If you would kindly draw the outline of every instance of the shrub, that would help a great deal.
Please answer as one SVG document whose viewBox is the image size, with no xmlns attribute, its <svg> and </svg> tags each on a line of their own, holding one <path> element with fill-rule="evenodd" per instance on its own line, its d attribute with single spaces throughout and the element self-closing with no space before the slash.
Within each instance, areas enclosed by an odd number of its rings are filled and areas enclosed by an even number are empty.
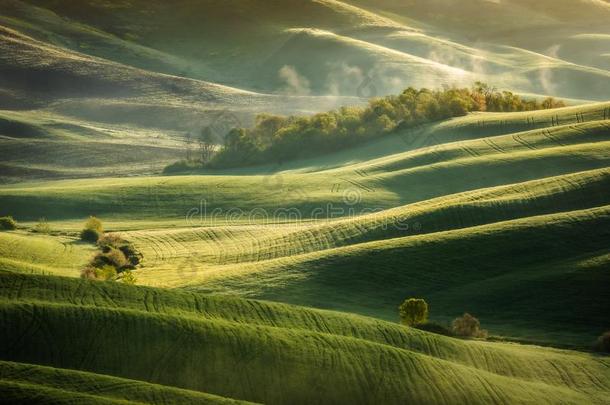
<svg viewBox="0 0 610 405">
<path fill-rule="evenodd" d="M 118 234 L 114 233 L 104 234 L 97 242 L 97 245 L 105 252 L 112 248 L 118 248 L 122 246 L 122 245 L 126 243 Z"/>
<path fill-rule="evenodd" d="M 81 278 L 88 279 L 97 279 L 96 269 L 97 271 L 97 269 L 92 266 L 88 266 L 81 270 Z"/>
<path fill-rule="evenodd" d="M 88 229 L 97 231 L 98 234 L 103 234 L 103 225 L 101 221 L 102 220 L 100 220 L 94 216 L 90 216 L 88 220 L 87 220 L 85 224 L 84 229 Z"/>
<path fill-rule="evenodd" d="M 131 244 L 127 241 L 123 239 L 117 234 L 106 234 L 100 238 L 97 244 L 101 248 L 103 253 L 107 253 L 111 251 L 111 249 L 118 249 L 124 255 L 128 262 L 128 264 L 120 267 L 127 268 L 133 268 L 140 263 L 140 255 Z"/>
<path fill-rule="evenodd" d="M 36 224 L 32 230 L 33 232 L 38 233 L 49 234 L 51 231 L 51 227 L 46 219 L 47 218 L 41 218 L 37 224 Z"/>
<path fill-rule="evenodd" d="M 100 234 L 97 230 L 93 229 L 83 229 L 80 234 L 81 241 L 82 240 L 88 242 L 96 243 L 99 239 L 100 238 Z"/>
<path fill-rule="evenodd" d="M 608 331 L 599 336 L 594 346 L 594 349 L 599 352 L 608 353 L 610 353 L 610 331 Z"/>
<path fill-rule="evenodd" d="M 0 217 L 0 230 L 14 230 L 17 228 L 17 224 L 15 220 L 10 216 L 6 216 L 4 217 Z"/>
<path fill-rule="evenodd" d="M 468 337 L 486 339 L 488 334 L 486 330 L 480 329 L 480 323 L 478 319 L 468 313 L 464 313 L 464 315 L 455 319 L 452 324 L 452 331 L 455 335 L 463 337 Z"/>
<path fill-rule="evenodd" d="M 163 169 L 163 174 L 167 174 L 180 173 L 184 172 L 191 171 L 201 170 L 204 166 L 202 162 L 197 162 L 182 160 L 170 164 Z"/>
<path fill-rule="evenodd" d="M 109 263 L 119 270 L 122 269 L 130 264 L 122 251 L 118 249 L 111 248 L 108 252 L 104 254 Z"/>
<path fill-rule="evenodd" d="M 117 275 L 116 269 L 111 265 L 105 265 L 101 267 L 97 268 L 91 265 L 90 265 L 81 270 L 81 278 L 87 279 L 98 280 L 106 281 L 116 279 Z"/>
<path fill-rule="evenodd" d="M 432 322 L 426 322 L 419 324 L 413 326 L 416 328 L 428 332 L 446 336 L 455 336 L 450 329 L 440 324 Z"/>
<path fill-rule="evenodd" d="M 125 256 L 129 262 L 132 268 L 136 266 L 140 263 L 141 257 L 141 256 L 135 249 L 131 244 L 122 245 L 119 249 Z"/>
<path fill-rule="evenodd" d="M 91 215 L 86 222 L 83 229 L 80 234 L 81 240 L 94 243 L 98 242 L 98 241 L 103 233 L 103 226 L 101 221 L 97 218 Z"/>
<path fill-rule="evenodd" d="M 135 285 L 137 281 L 137 280 L 134 274 L 130 270 L 126 270 L 128 271 L 123 272 L 119 280 L 123 283 L 126 284 L 131 285 Z"/>
<path fill-rule="evenodd" d="M 129 262 L 121 250 L 111 247 L 105 252 L 97 254 L 92 261 L 92 265 L 95 267 L 102 267 L 106 265 L 109 265 L 120 271 L 131 264 Z"/>
<path fill-rule="evenodd" d="M 135 250 L 129 242 L 123 239 L 117 234 L 107 234 L 100 237 L 96 230 L 92 229 L 85 229 L 82 233 L 89 233 L 97 235 L 98 239 L 96 241 L 101 252 L 94 256 L 89 265 L 81 271 L 81 277 L 85 278 L 103 280 L 113 280 L 122 282 L 126 284 L 135 284 L 137 280 L 131 271 L 140 260 L 140 255 Z"/>
<path fill-rule="evenodd" d="M 399 313 L 402 323 L 406 325 L 412 326 L 426 322 L 428 314 L 428 306 L 425 300 L 416 298 L 409 298 L 402 303 L 399 307 Z"/>
<path fill-rule="evenodd" d="M 106 281 L 112 280 L 116 279 L 117 275 L 117 273 L 116 268 L 110 265 L 106 265 L 100 268 L 96 268 L 95 271 L 96 279 Z"/>
</svg>

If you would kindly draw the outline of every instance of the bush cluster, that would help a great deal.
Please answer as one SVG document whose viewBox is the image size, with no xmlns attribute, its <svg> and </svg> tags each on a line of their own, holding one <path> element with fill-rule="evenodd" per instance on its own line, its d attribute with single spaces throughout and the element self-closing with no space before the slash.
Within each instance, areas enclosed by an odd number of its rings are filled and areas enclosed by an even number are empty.
<svg viewBox="0 0 610 405">
<path fill-rule="evenodd" d="M 136 280 L 135 276 L 131 271 L 140 263 L 141 257 L 131 244 L 123 239 L 118 234 L 106 234 L 98 238 L 97 242 L 100 252 L 96 254 L 88 265 L 81 271 L 81 277 L 89 279 L 104 280 L 104 281 L 113 280 L 129 284 L 135 284 Z M 100 221 L 96 219 L 93 222 L 91 218 L 88 222 L 90 226 L 85 228 L 83 232 L 88 230 L 97 232 L 103 228 Z"/>
<path fill-rule="evenodd" d="M 201 169 L 202 165 L 201 161 L 180 160 L 169 165 L 164 168 L 163 171 L 164 174 L 181 173 L 193 170 Z"/>
<path fill-rule="evenodd" d="M 430 122 L 464 115 L 473 111 L 526 111 L 562 107 L 564 103 L 549 97 L 541 102 L 533 99 L 527 100 L 509 91 L 499 91 L 478 81 L 472 88 L 449 88 L 438 90 L 408 88 L 399 95 L 372 99 L 366 107 L 344 107 L 337 110 L 306 117 L 300 116 L 282 116 L 262 114 L 257 117 L 253 128 L 248 129 L 238 128 L 233 129 L 226 135 L 224 147 L 201 163 L 182 161 L 172 164 L 165 169 L 166 173 L 179 172 L 198 167 L 221 168 L 251 165 L 272 162 L 281 163 L 286 160 L 332 152 L 358 144 L 398 129 L 406 129 Z"/>
<path fill-rule="evenodd" d="M 486 339 L 488 335 L 487 331 L 480 328 L 480 321 L 476 318 L 468 313 L 464 313 L 464 315 L 455 319 L 452 324 L 452 333 L 457 336 L 464 337 L 473 338 Z"/>
<path fill-rule="evenodd" d="M 464 313 L 464 315 L 453 320 L 452 325 L 450 329 L 440 324 L 428 321 L 429 308 L 427 303 L 424 299 L 416 298 L 408 298 L 398 307 L 401 323 L 424 331 L 447 336 L 453 336 L 473 338 L 486 339 L 488 335 L 487 331 L 480 328 L 480 323 L 478 319 L 468 313 Z M 608 332 L 608 339 L 610 339 L 610 332 Z"/>
<path fill-rule="evenodd" d="M 17 228 L 17 224 L 15 220 L 10 216 L 3 216 L 5 217 L 0 217 L 0 230 L 14 230 Z"/>
</svg>

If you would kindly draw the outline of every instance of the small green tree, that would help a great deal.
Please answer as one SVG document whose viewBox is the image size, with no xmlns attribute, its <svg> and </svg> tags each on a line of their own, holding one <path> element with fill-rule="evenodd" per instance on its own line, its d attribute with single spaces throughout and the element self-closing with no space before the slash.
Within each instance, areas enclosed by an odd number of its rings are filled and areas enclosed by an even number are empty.
<svg viewBox="0 0 610 405">
<path fill-rule="evenodd" d="M 119 249 L 113 247 L 109 247 L 106 251 L 95 256 L 92 263 L 95 267 L 102 267 L 105 265 L 110 265 L 117 269 L 118 273 L 126 267 L 130 265 L 130 263 L 123 252 Z"/>
<path fill-rule="evenodd" d="M 104 267 L 98 268 L 95 269 L 95 273 L 96 279 L 104 281 L 108 281 L 115 280 L 117 277 L 117 273 L 116 268 L 110 265 L 105 265 Z"/>
<path fill-rule="evenodd" d="M 428 315 L 428 305 L 425 300 L 417 298 L 409 298 L 404 301 L 399 307 L 399 313 L 401 321 L 404 325 L 412 326 L 426 322 Z"/>
<path fill-rule="evenodd" d="M 80 234 L 80 237 L 82 241 L 88 242 L 95 243 L 99 240 L 100 236 L 100 235 L 96 230 L 92 229 L 83 229 Z"/>
</svg>

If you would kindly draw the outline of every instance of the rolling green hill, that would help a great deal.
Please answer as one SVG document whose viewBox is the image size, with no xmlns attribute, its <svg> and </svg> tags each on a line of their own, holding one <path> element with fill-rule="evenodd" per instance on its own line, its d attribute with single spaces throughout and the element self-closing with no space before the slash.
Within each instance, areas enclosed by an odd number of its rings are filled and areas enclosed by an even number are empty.
<svg viewBox="0 0 610 405">
<path fill-rule="evenodd" d="M 203 404 L 247 404 L 251 402 L 233 400 L 213 395 L 138 381 L 79 371 L 29 364 L 0 361 L 0 386 L 3 396 L 0 402 L 5 404 L 45 402 L 58 404 L 71 403 L 108 404 L 159 403 L 186 404 L 198 403 Z"/>
<path fill-rule="evenodd" d="M 201 403 L 330 404 L 610 404 L 610 358 L 591 351 L 594 340 L 609 329 L 610 229 L 610 3 L 605 0 L 429 0 L 175 0 L 0 0 L 0 216 L 14 216 L 18 229 L 0 231 L 0 404 L 28 403 L 173 404 Z M 372 97 L 398 93 L 405 88 L 469 87 L 478 80 L 527 98 L 560 97 L 568 107 L 524 112 L 480 112 L 414 126 L 418 118 L 456 115 L 405 113 L 393 132 L 379 123 L 379 137 L 358 146 L 304 159 L 270 159 L 265 165 L 218 170 L 199 169 L 163 176 L 162 168 L 187 156 L 187 143 L 210 127 L 214 143 L 222 144 L 229 129 L 253 126 L 257 114 L 302 115 L 368 103 Z M 140 261 L 131 271 L 134 280 L 96 281 L 80 277 L 85 266 L 100 260 L 100 247 L 79 240 L 84 222 L 93 215 L 101 219 L 106 233 L 117 235 Z M 444 326 L 466 312 L 477 316 L 490 339 L 459 339 L 398 324 L 398 305 L 410 296 L 426 299 L 431 321 Z"/>
<path fill-rule="evenodd" d="M 234 294 L 365 314 L 394 320 L 396 304 L 407 295 L 424 295 L 435 309 L 432 318 L 444 322 L 466 310 L 476 312 L 495 333 L 514 338 L 539 342 L 587 346 L 606 326 L 604 317 L 610 304 L 601 290 L 607 281 L 607 220 L 609 201 L 608 142 L 608 102 L 584 106 L 528 113 L 478 113 L 391 136 L 351 150 L 276 167 L 238 169 L 207 175 L 69 180 L 0 187 L 0 202 L 7 212 L 23 220 L 37 220 L 31 213 L 51 219 L 53 226 L 74 236 L 85 216 L 99 215 L 111 230 L 120 231 L 145 257 L 136 274 L 140 284 Z M 43 262 L 17 256 L 13 269 L 32 272 Z M 567 297 L 571 297 L 573 309 L 554 316 Z M 84 264 L 89 254 L 81 252 L 72 261 Z M 532 302 L 532 298 L 545 296 L 545 306 Z M 77 267 L 62 274 L 78 277 Z M 563 327 L 568 318 L 571 328 Z M 510 306 L 504 300 L 511 296 Z"/>
<path fill-rule="evenodd" d="M 87 398 L 98 401 L 127 400 L 147 402 L 182 401 L 221 402 L 221 398 L 198 394 L 204 392 L 223 397 L 267 403 L 353 402 L 415 403 L 604 403 L 609 391 L 607 359 L 581 353 L 509 344 L 457 340 L 369 318 L 262 302 L 102 283 L 1 272 L 0 320 L 3 326 L 2 341 L 1 386 L 17 398 L 27 398 L 35 388 L 43 397 L 66 401 Z"/>
<path fill-rule="evenodd" d="M 211 125 L 219 136 L 232 127 L 248 125 L 255 114 L 264 111 L 280 113 L 309 113 L 347 103 L 356 104 L 361 101 L 353 97 L 313 97 L 260 94 L 202 81 L 156 73 L 95 57 L 40 41 L 9 28 L 0 25 L 0 142 L 2 148 L 0 182 L 9 182 L 26 178 L 65 178 L 158 173 L 163 167 L 183 154 L 185 132 L 198 133 L 204 125 Z M 45 151 L 41 160 L 41 150 Z"/>
</svg>

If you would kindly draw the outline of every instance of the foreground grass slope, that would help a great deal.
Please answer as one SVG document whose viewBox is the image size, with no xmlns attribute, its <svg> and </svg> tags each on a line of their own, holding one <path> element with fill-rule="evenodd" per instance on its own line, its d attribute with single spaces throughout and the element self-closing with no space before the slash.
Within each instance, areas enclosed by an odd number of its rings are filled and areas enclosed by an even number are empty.
<svg viewBox="0 0 610 405">
<path fill-rule="evenodd" d="M 202 291 L 239 292 L 250 296 L 356 312 L 393 320 L 397 304 L 406 296 L 424 296 L 431 305 L 433 318 L 445 322 L 465 311 L 476 312 L 492 331 L 499 334 L 542 342 L 570 344 L 585 347 L 607 327 L 606 313 L 610 304 L 605 297 L 603 286 L 608 283 L 607 226 L 607 208 L 531 218 L 445 232 L 379 241 L 261 263 L 255 266 L 226 266 L 216 269 L 208 264 L 184 260 L 178 272 L 160 273 L 173 282 L 191 283 Z"/>
<path fill-rule="evenodd" d="M 248 402 L 228 399 L 195 391 L 191 391 L 98 374 L 30 364 L 0 361 L 0 391 L 2 395 L 0 403 L 12 404 L 17 403 L 41 403 L 67 404 L 76 403 L 99 404 L 165 403 L 178 404 L 247 404 Z"/>
<path fill-rule="evenodd" d="M 53 389 L 98 395 L 103 394 L 112 377 L 94 376 L 87 372 L 137 380 L 142 383 L 121 381 L 122 388 L 109 390 L 108 396 L 114 398 L 158 402 L 163 398 L 194 398 L 192 391 L 202 391 L 226 397 L 268 403 L 352 402 L 421 403 L 604 403 L 609 391 L 607 359 L 574 352 L 506 344 L 462 341 L 426 333 L 385 322 L 353 315 L 313 310 L 286 305 L 84 281 L 46 276 L 20 275 L 1 271 L 0 308 L 3 335 L 1 372 L 3 385 L 51 385 Z M 48 377 L 61 374 L 73 375 L 84 383 L 77 387 Z M 178 387 L 190 392 L 155 386 L 158 396 L 137 391 L 146 387 L 146 382 Z M 80 374 L 69 369 L 86 371 Z"/>
</svg>

